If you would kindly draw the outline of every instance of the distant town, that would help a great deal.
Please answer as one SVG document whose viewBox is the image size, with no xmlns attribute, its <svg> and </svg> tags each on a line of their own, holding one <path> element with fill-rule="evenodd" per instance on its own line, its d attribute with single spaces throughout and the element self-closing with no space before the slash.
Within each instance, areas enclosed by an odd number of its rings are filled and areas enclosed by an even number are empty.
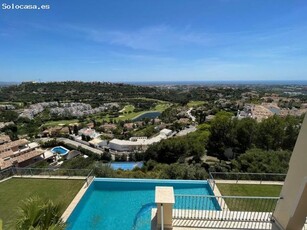
<svg viewBox="0 0 307 230">
<path fill-rule="evenodd" d="M 302 85 L 234 84 L 203 85 L 191 84 L 156 84 L 147 86 L 117 83 L 89 82 L 26 82 L 18 84 L 5 84 L 0 89 L 0 125 L 1 133 L 0 170 L 16 167 L 82 168 L 85 160 L 88 167 L 99 161 L 103 165 L 116 161 L 153 161 L 157 164 L 176 164 L 180 167 L 187 165 L 203 171 L 204 175 L 210 169 L 235 170 L 241 158 L 250 152 L 264 150 L 269 151 L 292 150 L 303 116 L 307 110 L 307 86 Z M 275 133 L 267 126 L 261 127 L 264 122 L 275 122 Z M 270 138 L 278 134 L 282 136 L 278 143 L 271 143 Z M 247 133 L 251 137 L 246 140 Z"/>
</svg>

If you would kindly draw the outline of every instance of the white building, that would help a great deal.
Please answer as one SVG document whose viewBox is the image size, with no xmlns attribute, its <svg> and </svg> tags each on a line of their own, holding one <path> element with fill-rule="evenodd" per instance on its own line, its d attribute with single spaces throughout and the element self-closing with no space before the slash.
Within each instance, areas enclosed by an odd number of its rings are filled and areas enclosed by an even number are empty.
<svg viewBox="0 0 307 230">
<path fill-rule="evenodd" d="M 98 133 L 93 129 L 89 128 L 83 128 L 84 129 L 80 129 L 78 132 L 79 137 L 80 136 L 85 135 L 83 136 L 87 136 L 93 139 L 98 137 L 101 135 Z"/>
<path fill-rule="evenodd" d="M 128 140 L 124 140 L 114 139 L 109 142 L 109 148 L 112 150 L 123 152 L 143 151 L 147 149 L 149 145 L 159 142 L 164 139 L 167 139 L 170 134 L 171 136 L 172 130 L 166 129 L 164 129 L 160 131 L 161 132 L 157 136 L 147 139 L 147 137 L 132 137 Z"/>
<path fill-rule="evenodd" d="M 99 148 L 103 148 L 107 146 L 108 145 L 108 141 L 106 140 L 101 140 L 100 138 L 96 138 L 90 141 L 89 142 L 90 145 L 97 148 L 97 147 Z"/>
</svg>

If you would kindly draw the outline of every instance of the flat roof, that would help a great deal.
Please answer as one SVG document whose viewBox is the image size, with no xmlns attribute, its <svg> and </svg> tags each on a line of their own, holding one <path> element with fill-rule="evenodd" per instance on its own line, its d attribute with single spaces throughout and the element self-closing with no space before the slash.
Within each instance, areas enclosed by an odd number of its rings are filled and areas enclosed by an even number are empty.
<svg viewBox="0 0 307 230">
<path fill-rule="evenodd" d="M 117 139 L 113 139 L 108 143 L 112 144 L 123 145 L 130 146 L 147 145 L 148 145 L 161 141 L 161 140 L 166 138 L 166 135 L 162 133 L 157 136 L 153 137 L 149 139 L 137 139 L 136 141 L 122 140 Z"/>
<path fill-rule="evenodd" d="M 89 143 L 94 144 L 98 144 L 105 141 L 106 140 L 102 140 L 98 138 L 94 138 L 93 140 L 89 141 Z"/>
</svg>

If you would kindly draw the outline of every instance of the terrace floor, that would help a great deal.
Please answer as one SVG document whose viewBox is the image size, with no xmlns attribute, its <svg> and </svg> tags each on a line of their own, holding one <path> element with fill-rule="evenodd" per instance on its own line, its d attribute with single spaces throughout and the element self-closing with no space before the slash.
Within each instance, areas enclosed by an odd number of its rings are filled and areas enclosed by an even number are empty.
<svg viewBox="0 0 307 230">
<path fill-rule="evenodd" d="M 245 229 L 266 230 L 270 230 L 272 227 L 271 223 L 267 222 L 260 222 L 242 221 L 229 221 L 197 220 L 184 220 L 177 219 L 173 220 L 173 226 L 177 226 L 172 228 L 174 229 L 172 230 L 194 230 L 205 229 L 207 230 L 212 229 L 216 230 L 217 229 Z"/>
<path fill-rule="evenodd" d="M 28 197 L 36 195 L 41 197 L 44 199 L 50 199 L 56 203 L 62 203 L 62 213 L 66 209 L 83 185 L 85 180 L 75 180 L 53 179 L 40 179 L 18 178 L 12 178 L 7 180 L 0 183 L 0 217 L 3 221 L 4 229 L 9 229 L 8 223 L 13 222 L 16 217 L 20 203 L 21 202 Z"/>
<path fill-rule="evenodd" d="M 244 219 L 249 219 L 248 216 L 260 216 L 263 218 L 267 216 L 269 220 L 271 213 L 267 212 L 255 212 L 251 211 L 230 211 L 226 213 L 223 217 L 224 220 L 205 220 L 197 219 L 193 220 L 183 219 L 178 218 L 173 220 L 174 230 L 211 229 L 262 229 L 264 230 L 273 228 L 271 222 L 255 221 L 240 221 L 226 220 L 228 219 L 232 219 L 232 217 L 244 216 Z M 223 181 L 216 181 L 217 183 L 214 190 L 214 194 L 217 196 L 225 195 L 223 196 L 249 196 L 272 197 L 278 197 L 282 188 L 282 184 L 274 182 L 270 183 L 263 183 L 252 181 Z M 209 213 L 201 215 L 208 217 L 219 215 L 218 212 L 206 211 Z M 227 208 L 231 210 L 238 207 L 232 207 L 232 204 L 230 203 Z M 248 207 L 251 205 L 244 205 L 243 203 L 243 207 Z"/>
</svg>

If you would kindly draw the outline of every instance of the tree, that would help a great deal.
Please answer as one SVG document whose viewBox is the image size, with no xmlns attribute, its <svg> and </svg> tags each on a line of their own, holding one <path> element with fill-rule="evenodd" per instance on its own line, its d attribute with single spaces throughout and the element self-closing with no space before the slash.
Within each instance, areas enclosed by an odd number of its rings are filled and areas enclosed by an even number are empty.
<svg viewBox="0 0 307 230">
<path fill-rule="evenodd" d="M 252 149 L 241 155 L 235 160 L 231 161 L 234 167 L 234 171 L 246 172 L 261 173 L 286 173 L 288 168 L 288 164 L 291 156 L 291 152 L 287 151 L 266 151 L 259 149 Z"/>
<path fill-rule="evenodd" d="M 0 122 L 8 122 L 15 121 L 13 122 L 17 121 L 18 117 L 18 113 L 14 111 L 8 110 L 4 110 L 6 111 L 1 111 L 0 116 Z"/>
<path fill-rule="evenodd" d="M 206 169 L 202 168 L 199 164 L 194 165 L 182 164 L 174 163 L 176 164 L 172 164 L 167 167 L 166 166 L 162 172 L 160 177 L 166 179 L 191 179 L 202 180 L 208 177 L 208 175 L 205 170 Z"/>
<path fill-rule="evenodd" d="M 285 128 L 285 124 L 283 120 L 283 119 L 276 115 L 273 116 L 268 118 L 264 120 L 258 125 L 257 142 L 257 146 L 268 151 L 269 150 L 277 150 L 281 148 L 284 137 Z"/>
<path fill-rule="evenodd" d="M 300 123 L 300 119 L 292 116 L 287 116 L 285 120 L 285 126 L 284 135 L 282 143 L 282 147 L 283 149 L 292 151 L 296 142 L 301 126 Z"/>
<path fill-rule="evenodd" d="M 250 118 L 245 118 L 241 120 L 239 120 L 237 121 L 235 126 L 236 140 L 236 151 L 239 153 L 244 153 L 246 150 L 251 148 L 255 140 L 256 136 L 257 127 L 257 123 L 254 119 Z"/>
<path fill-rule="evenodd" d="M 61 205 L 55 204 L 50 200 L 45 201 L 39 197 L 35 196 L 36 197 L 31 197 L 27 199 L 23 202 L 19 208 L 19 214 L 15 223 L 14 224 L 14 228 L 17 230 L 31 229 L 46 230 L 65 230 L 65 223 L 61 219 Z"/>
<path fill-rule="evenodd" d="M 222 111 L 222 112 L 217 113 L 215 117 L 211 122 L 210 133 L 208 145 L 208 149 L 209 153 L 213 154 L 217 154 L 222 157 L 224 153 L 225 149 L 229 148 L 234 146 L 235 137 L 234 128 L 234 124 L 232 120 L 232 113 L 230 113 Z"/>
<path fill-rule="evenodd" d="M 78 135 L 78 129 L 77 125 L 74 125 L 73 128 L 73 133 L 76 135 Z"/>
</svg>

